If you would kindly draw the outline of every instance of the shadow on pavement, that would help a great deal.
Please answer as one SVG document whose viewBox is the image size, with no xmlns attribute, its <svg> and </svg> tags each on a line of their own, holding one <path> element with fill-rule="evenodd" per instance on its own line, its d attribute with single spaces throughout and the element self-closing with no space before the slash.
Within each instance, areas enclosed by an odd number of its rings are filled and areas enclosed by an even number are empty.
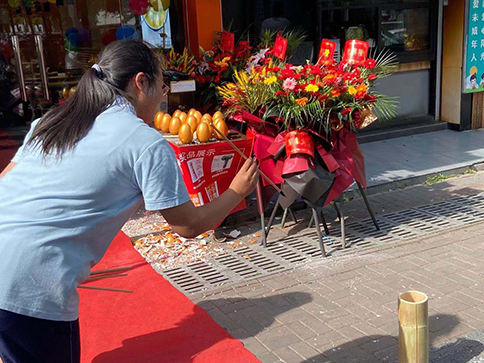
<svg viewBox="0 0 484 363">
<path fill-rule="evenodd" d="M 327 350 L 321 354 L 310 358 L 304 361 L 304 363 L 315 362 L 336 362 L 355 363 L 398 362 L 398 336 L 386 335 L 374 335 L 351 341 Z M 459 319 L 453 315 L 436 314 L 429 317 L 429 327 L 431 332 L 435 331 L 434 327 L 438 326 L 439 328 L 435 334 L 430 333 L 430 362 L 449 363 L 464 363 L 469 362 L 484 351 L 484 344 L 471 338 L 466 337 L 460 338 L 455 341 L 434 347 L 435 339 L 440 336 L 445 336 L 451 333 L 459 324 Z M 446 323 L 440 328 L 441 322 Z"/>
<path fill-rule="evenodd" d="M 207 300 L 199 303 L 199 306 L 205 309 L 217 323 L 227 330 L 231 335 L 238 339 L 244 339 L 255 336 L 274 324 L 276 317 L 309 303 L 313 300 L 311 294 L 303 292 L 291 292 L 260 298 L 245 299 L 243 298 L 234 298 Z M 297 314 L 297 311 L 292 312 Z"/>
</svg>

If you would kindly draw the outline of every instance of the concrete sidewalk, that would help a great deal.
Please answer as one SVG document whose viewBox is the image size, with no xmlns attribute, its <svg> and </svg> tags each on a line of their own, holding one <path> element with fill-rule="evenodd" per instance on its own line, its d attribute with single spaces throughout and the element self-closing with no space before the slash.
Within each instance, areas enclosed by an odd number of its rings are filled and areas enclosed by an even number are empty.
<svg viewBox="0 0 484 363">
<path fill-rule="evenodd" d="M 429 297 L 430 317 L 431 359 L 437 362 L 477 362 L 484 349 L 478 330 L 484 328 L 484 278 L 482 271 L 484 264 L 484 221 L 392 245 L 383 245 L 370 253 L 339 258 L 316 259 L 299 268 L 232 286 L 228 286 L 212 293 L 188 295 L 235 337 L 241 340 L 263 362 L 396 362 L 398 345 L 397 300 L 399 293 L 413 289 L 425 292 Z M 372 195 L 369 199 L 378 213 L 386 213 L 429 203 L 436 203 L 457 196 L 471 195 L 484 191 L 484 173 L 479 173 L 449 180 L 433 185 L 421 185 L 400 190 Z M 362 200 L 349 201 L 349 218 L 367 217 Z"/>
<path fill-rule="evenodd" d="M 408 181 L 414 178 L 424 177 L 428 175 L 466 168 L 476 164 L 484 162 L 484 130 L 457 132 L 449 130 L 442 130 L 423 134 L 367 143 L 361 145 L 364 154 L 369 187 L 401 181 Z"/>
<path fill-rule="evenodd" d="M 418 290 L 427 293 L 430 299 L 430 331 L 431 345 L 435 347 L 478 329 L 484 329 L 484 278 L 482 274 L 484 255 L 484 223 L 415 241 L 393 248 L 354 258 L 338 261 L 322 260 L 302 268 L 231 288 L 215 295 L 202 298 L 197 301 L 211 316 L 264 362 L 381 362 L 395 361 L 397 357 L 397 298 L 399 293 L 410 290 Z M 476 356 L 484 351 L 484 344 L 478 344 L 475 348 Z"/>
</svg>

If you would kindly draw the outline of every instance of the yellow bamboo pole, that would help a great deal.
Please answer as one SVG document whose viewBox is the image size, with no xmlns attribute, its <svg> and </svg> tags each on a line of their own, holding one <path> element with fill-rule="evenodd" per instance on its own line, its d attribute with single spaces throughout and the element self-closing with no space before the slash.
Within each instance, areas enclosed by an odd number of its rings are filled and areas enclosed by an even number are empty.
<svg viewBox="0 0 484 363">
<path fill-rule="evenodd" d="M 411 291 L 400 294 L 398 302 L 399 338 L 399 363 L 429 363 L 429 337 L 428 314 L 428 297 L 423 293 L 415 291 Z"/>
</svg>

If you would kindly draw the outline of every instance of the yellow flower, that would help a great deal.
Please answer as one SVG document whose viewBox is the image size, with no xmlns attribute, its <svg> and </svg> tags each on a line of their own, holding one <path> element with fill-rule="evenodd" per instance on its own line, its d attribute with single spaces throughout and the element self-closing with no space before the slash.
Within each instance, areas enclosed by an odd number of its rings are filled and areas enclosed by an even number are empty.
<svg viewBox="0 0 484 363">
<path fill-rule="evenodd" d="M 214 62 L 217 66 L 222 67 L 228 67 L 228 62 L 230 59 L 230 57 L 226 57 L 224 58 L 220 61 L 216 61 Z"/>
<path fill-rule="evenodd" d="M 357 92 L 356 88 L 354 86 L 350 86 L 348 89 L 348 93 L 351 95 L 355 95 Z"/>
<path fill-rule="evenodd" d="M 277 78 L 276 76 L 272 76 L 264 80 L 264 84 L 269 85 L 274 83 L 277 82 Z"/>
<path fill-rule="evenodd" d="M 305 89 L 308 93 L 309 92 L 313 93 L 318 92 L 319 88 L 317 85 L 313 84 L 310 84 L 305 87 Z"/>
</svg>

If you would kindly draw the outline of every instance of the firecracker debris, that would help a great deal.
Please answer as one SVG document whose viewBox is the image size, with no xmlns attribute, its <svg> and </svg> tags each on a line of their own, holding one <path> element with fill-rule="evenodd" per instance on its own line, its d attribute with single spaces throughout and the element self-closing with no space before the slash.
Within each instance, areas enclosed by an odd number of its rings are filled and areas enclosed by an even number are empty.
<svg viewBox="0 0 484 363">
<path fill-rule="evenodd" d="M 193 239 L 188 239 L 181 237 L 174 232 L 159 212 L 154 212 L 141 210 L 127 222 L 123 228 L 123 232 L 128 235 L 137 251 L 157 270 L 161 270 L 174 268 L 198 262 L 205 262 L 209 259 L 225 254 L 232 249 L 255 243 L 260 241 L 260 235 L 256 233 L 240 239 L 241 233 L 238 229 L 230 231 L 210 231 L 199 236 Z"/>
</svg>

